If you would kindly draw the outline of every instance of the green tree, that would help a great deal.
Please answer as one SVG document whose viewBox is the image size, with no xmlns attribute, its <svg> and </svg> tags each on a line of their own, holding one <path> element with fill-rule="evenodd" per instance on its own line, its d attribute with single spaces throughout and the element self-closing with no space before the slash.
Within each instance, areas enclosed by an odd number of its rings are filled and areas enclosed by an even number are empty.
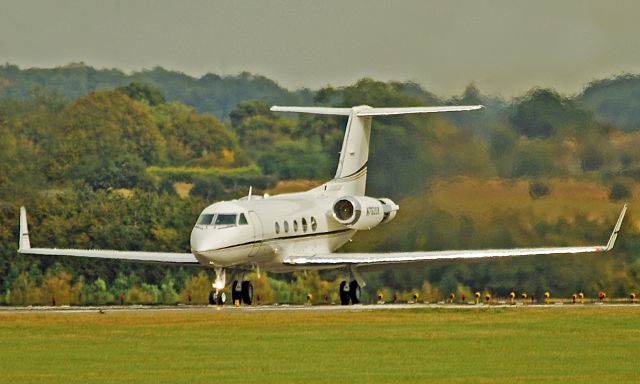
<svg viewBox="0 0 640 384">
<path fill-rule="evenodd" d="M 225 191 L 224 186 L 218 177 L 209 177 L 205 178 L 200 178 L 196 179 L 194 184 L 190 192 L 190 196 L 196 196 L 202 198 L 206 202 L 211 202 L 215 200 L 221 200 L 225 195 Z"/>
<path fill-rule="evenodd" d="M 530 138 L 548 138 L 557 132 L 558 129 L 564 126 L 578 126 L 583 127 L 591 124 L 591 119 L 588 112 L 579 108 L 573 100 L 563 97 L 553 90 L 536 88 L 532 90 L 514 104 L 510 119 L 511 122 L 519 133 Z"/>
<path fill-rule="evenodd" d="M 238 145 L 237 139 L 230 129 L 213 116 L 209 115 L 198 115 L 190 108 L 182 104 L 175 103 L 162 104 L 153 109 L 154 120 L 166 141 L 168 159 L 171 163 L 181 165 L 194 165 L 198 162 L 205 166 L 246 166 L 249 162 L 243 151 Z"/>
<path fill-rule="evenodd" d="M 117 88 L 117 92 L 118 91 L 123 93 L 129 97 L 134 100 L 145 102 L 152 106 L 157 106 L 157 105 L 165 103 L 165 99 L 160 89 L 156 87 L 146 84 L 138 82 L 132 82 L 127 85 Z"/>
<path fill-rule="evenodd" d="M 114 167 L 120 169 L 134 163 L 133 159 L 138 158 L 145 164 L 154 164 L 162 161 L 165 156 L 165 141 L 152 119 L 147 107 L 131 99 L 119 92 L 97 92 L 80 98 L 69 104 L 63 113 L 63 125 L 58 128 L 57 140 L 53 144 L 50 169 L 57 181 L 70 177 L 83 179 L 89 175 L 85 172 L 95 173 L 104 170 L 107 174 L 103 178 L 109 179 Z M 113 159 L 122 159 L 124 155 L 127 161 L 118 161 Z"/>
</svg>

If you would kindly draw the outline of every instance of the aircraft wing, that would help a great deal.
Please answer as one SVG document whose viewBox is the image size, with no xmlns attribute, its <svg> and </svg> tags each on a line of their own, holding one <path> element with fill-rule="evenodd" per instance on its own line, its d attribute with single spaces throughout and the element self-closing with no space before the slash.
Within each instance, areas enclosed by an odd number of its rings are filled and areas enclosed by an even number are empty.
<svg viewBox="0 0 640 384">
<path fill-rule="evenodd" d="M 108 259 L 126 260 L 144 262 L 185 265 L 201 265 L 192 253 L 186 253 L 154 252 L 130 251 L 104 250 L 67 249 L 49 248 L 31 248 L 27 224 L 26 209 L 22 206 L 20 209 L 20 239 L 18 252 L 25 254 L 43 255 L 74 256 Z"/>
<path fill-rule="evenodd" d="M 319 254 L 308 256 L 293 256 L 285 259 L 284 263 L 290 265 L 316 267 L 333 267 L 354 266 L 369 269 L 374 266 L 381 265 L 416 263 L 457 262 L 465 262 L 482 259 L 492 259 L 532 255 L 571 254 L 601 252 L 607 252 L 613 248 L 624 217 L 627 209 L 625 204 L 607 244 L 603 245 L 570 247 L 528 248 L 504 249 L 469 250 L 429 251 L 382 253 L 339 253 Z"/>
</svg>

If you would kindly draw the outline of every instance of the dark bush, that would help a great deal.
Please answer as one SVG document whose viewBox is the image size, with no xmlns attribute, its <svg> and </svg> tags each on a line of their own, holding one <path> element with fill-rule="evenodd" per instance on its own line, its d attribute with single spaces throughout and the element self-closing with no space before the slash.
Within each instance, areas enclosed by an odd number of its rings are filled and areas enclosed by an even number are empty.
<svg viewBox="0 0 640 384">
<path fill-rule="evenodd" d="M 223 200 L 226 196 L 225 189 L 223 184 L 218 177 L 214 176 L 212 177 L 202 178 L 198 178 L 195 182 L 190 192 L 190 196 L 195 196 L 200 197 L 206 202 L 212 202 L 215 200 Z"/>
<path fill-rule="evenodd" d="M 618 201 L 624 199 L 631 198 L 631 191 L 630 187 L 626 184 L 617 180 L 613 184 L 610 190 L 609 199 L 613 201 Z"/>
<path fill-rule="evenodd" d="M 550 192 L 550 188 L 548 184 L 541 181 L 534 181 L 529 183 L 529 195 L 534 199 L 538 199 L 547 196 Z"/>
<path fill-rule="evenodd" d="M 599 169 L 604 165 L 605 161 L 605 157 L 601 150 L 594 146 L 587 146 L 580 155 L 581 167 L 584 172 L 595 171 Z"/>
</svg>

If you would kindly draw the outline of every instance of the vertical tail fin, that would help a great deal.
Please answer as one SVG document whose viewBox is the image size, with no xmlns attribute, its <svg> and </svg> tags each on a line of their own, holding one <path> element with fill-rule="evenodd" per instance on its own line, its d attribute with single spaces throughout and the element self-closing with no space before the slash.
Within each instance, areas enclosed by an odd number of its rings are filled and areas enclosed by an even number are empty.
<svg viewBox="0 0 640 384">
<path fill-rule="evenodd" d="M 468 106 L 416 107 L 379 108 L 373 108 L 365 105 L 349 108 L 307 107 L 286 107 L 272 106 L 271 111 L 349 116 L 335 178 L 327 184 L 339 184 L 338 188 L 341 195 L 364 195 L 365 191 L 372 116 L 425 113 L 470 111 L 480 109 L 482 105 Z"/>
<path fill-rule="evenodd" d="M 291 112 L 330 115 L 348 116 L 348 120 L 335 176 L 333 180 L 328 183 L 339 190 L 339 195 L 364 195 L 365 191 L 367 170 L 366 165 L 368 160 L 371 123 L 372 119 L 371 116 L 358 116 L 359 111 L 369 111 L 375 109 L 368 106 L 358 106 L 350 108 L 310 107 L 289 107 L 273 106 L 270 110 L 280 112 Z"/>
<path fill-rule="evenodd" d="M 342 191 L 344 194 L 359 195 L 364 195 L 366 185 L 367 167 L 372 120 L 372 116 L 358 116 L 357 112 L 364 109 L 372 109 L 367 106 L 361 106 L 352 108 L 347 124 L 334 181 L 342 184 Z"/>
</svg>

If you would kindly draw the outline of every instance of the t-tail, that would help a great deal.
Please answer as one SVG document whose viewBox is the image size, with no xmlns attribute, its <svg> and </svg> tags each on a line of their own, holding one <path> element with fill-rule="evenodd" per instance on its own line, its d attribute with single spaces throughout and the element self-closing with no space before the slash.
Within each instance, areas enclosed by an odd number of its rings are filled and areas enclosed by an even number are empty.
<svg viewBox="0 0 640 384">
<path fill-rule="evenodd" d="M 464 106 L 415 107 L 377 108 L 363 105 L 350 108 L 304 107 L 272 106 L 271 111 L 349 116 L 335 176 L 326 186 L 330 187 L 339 185 L 340 192 L 344 195 L 364 196 L 366 187 L 367 165 L 368 159 L 372 117 L 377 116 L 424 113 L 469 111 L 480 109 L 482 105 Z"/>
</svg>

